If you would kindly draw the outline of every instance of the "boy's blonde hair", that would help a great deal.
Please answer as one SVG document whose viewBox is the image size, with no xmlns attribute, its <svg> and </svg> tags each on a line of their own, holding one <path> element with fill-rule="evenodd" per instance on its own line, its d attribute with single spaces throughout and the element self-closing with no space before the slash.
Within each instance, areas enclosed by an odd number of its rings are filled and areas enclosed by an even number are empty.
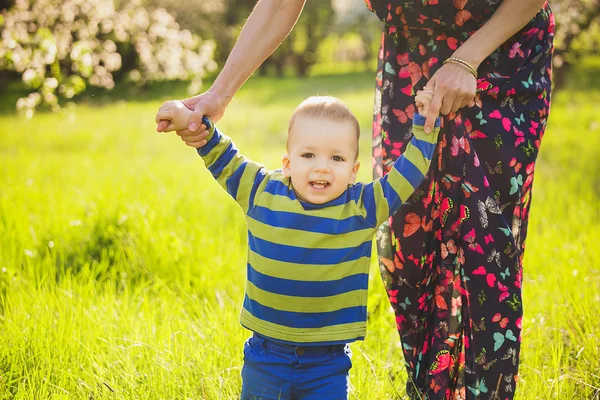
<svg viewBox="0 0 600 400">
<path fill-rule="evenodd" d="M 353 125 L 356 135 L 356 154 L 358 157 L 358 146 L 360 134 L 360 127 L 357 119 L 344 102 L 332 96 L 311 96 L 302 102 L 295 110 L 290 118 L 288 130 L 288 140 L 294 124 L 297 117 L 301 116 L 326 119 L 335 122 L 343 123 L 348 122 Z"/>
</svg>

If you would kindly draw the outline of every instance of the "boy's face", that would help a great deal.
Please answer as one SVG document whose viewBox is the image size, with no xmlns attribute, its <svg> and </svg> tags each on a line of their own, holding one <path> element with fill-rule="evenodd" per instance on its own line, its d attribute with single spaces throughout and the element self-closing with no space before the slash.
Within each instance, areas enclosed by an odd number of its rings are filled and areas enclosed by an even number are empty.
<svg viewBox="0 0 600 400">
<path fill-rule="evenodd" d="M 315 204 L 322 204 L 337 198 L 347 189 L 348 185 L 354 183 L 360 164 L 356 159 L 358 145 L 354 125 L 349 122 L 336 122 L 321 118 L 317 119 L 310 117 L 298 116 L 294 123 L 288 139 L 288 153 L 282 157 L 283 171 L 286 176 L 290 177 L 297 195 L 304 201 Z"/>
</svg>

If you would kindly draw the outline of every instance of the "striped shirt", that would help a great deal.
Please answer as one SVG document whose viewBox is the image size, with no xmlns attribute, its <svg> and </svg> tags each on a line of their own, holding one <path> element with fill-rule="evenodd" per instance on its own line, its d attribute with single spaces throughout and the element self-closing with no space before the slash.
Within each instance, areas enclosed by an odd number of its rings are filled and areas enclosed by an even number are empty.
<svg viewBox="0 0 600 400">
<path fill-rule="evenodd" d="M 247 280 L 240 320 L 243 327 L 269 338 L 297 345 L 345 343 L 363 339 L 366 331 L 368 277 L 373 236 L 380 225 L 393 215 L 421 182 L 429 167 L 437 142 L 439 122 L 431 135 L 425 135 L 423 128 L 424 118 L 415 114 L 412 139 L 387 175 L 368 184 L 358 183 L 351 186 L 339 197 L 324 204 L 305 203 L 297 198 L 289 178 L 284 176 L 281 171 L 267 171 L 265 167 L 249 160 L 239 153 L 230 139 L 212 126 L 208 143 L 198 151 L 212 175 L 242 208 L 246 216 L 248 232 Z"/>
</svg>

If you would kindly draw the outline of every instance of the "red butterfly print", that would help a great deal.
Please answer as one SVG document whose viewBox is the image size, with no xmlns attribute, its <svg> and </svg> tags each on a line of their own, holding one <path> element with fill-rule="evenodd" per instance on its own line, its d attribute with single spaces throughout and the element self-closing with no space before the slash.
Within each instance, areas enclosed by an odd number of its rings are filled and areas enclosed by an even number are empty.
<svg viewBox="0 0 600 400">
<path fill-rule="evenodd" d="M 509 319 L 506 317 L 503 318 L 500 313 L 497 313 L 493 316 L 492 321 L 495 322 L 499 322 L 499 323 L 502 328 L 506 328 L 509 322 Z"/>
<path fill-rule="evenodd" d="M 499 302 L 501 302 L 507 298 L 511 296 L 510 295 L 508 292 L 508 287 L 499 282 L 498 283 L 498 287 L 501 292 L 501 293 L 499 297 Z"/>
<path fill-rule="evenodd" d="M 390 273 L 393 273 L 396 268 L 394 262 L 391 260 L 387 258 L 383 257 L 382 256 L 380 261 L 386 268 Z"/>
<path fill-rule="evenodd" d="M 441 350 L 436 356 L 436 360 L 432 363 L 432 367 L 430 369 L 429 373 L 433 375 L 437 374 L 449 368 L 453 363 L 451 356 L 448 350 Z"/>
<path fill-rule="evenodd" d="M 457 248 L 455 244 L 454 240 L 450 239 L 447 243 L 447 244 L 442 243 L 441 246 L 441 254 L 443 259 L 444 259 L 450 254 L 456 254 L 457 252 Z"/>
<path fill-rule="evenodd" d="M 521 49 L 521 45 L 518 41 L 514 43 L 509 52 L 509 58 L 514 59 L 516 55 L 518 55 L 522 58 L 524 58 L 524 54 L 522 50 Z"/>
<path fill-rule="evenodd" d="M 448 310 L 448 308 L 447 303 L 442 295 L 444 291 L 440 286 L 436 286 L 435 291 L 435 299 L 436 305 L 439 309 Z"/>
<path fill-rule="evenodd" d="M 465 261 L 464 252 L 462 248 L 463 247 L 459 247 L 457 253 L 457 257 L 456 259 L 459 264 L 464 265 Z"/>
<path fill-rule="evenodd" d="M 457 44 L 458 42 L 456 38 L 447 36 L 446 33 L 443 33 L 437 37 L 436 36 L 436 40 L 444 40 L 446 41 L 448 46 L 451 50 L 455 50 L 458 48 Z"/>
<path fill-rule="evenodd" d="M 513 126 L 513 129 L 514 133 L 517 137 L 515 141 L 515 147 L 516 147 L 520 144 L 525 142 L 524 133 Z"/>
<path fill-rule="evenodd" d="M 472 15 L 469 11 L 465 10 L 459 10 L 455 16 L 455 21 L 457 26 L 463 26 L 465 22 L 466 22 L 471 19 Z"/>
<path fill-rule="evenodd" d="M 512 158 L 509 164 L 512 167 L 514 167 L 516 173 L 518 173 L 520 170 L 522 166 L 522 165 L 519 161 L 518 163 L 516 158 Z"/>
<path fill-rule="evenodd" d="M 493 112 L 489 114 L 489 117 L 496 119 L 501 119 L 502 117 L 499 111 L 500 110 L 494 110 Z"/>
<path fill-rule="evenodd" d="M 454 0 L 453 3 L 454 7 L 459 10 L 463 10 L 465 6 L 468 2 L 468 0 Z"/>
<path fill-rule="evenodd" d="M 465 127 L 469 135 L 469 137 L 477 139 L 484 139 L 488 137 L 483 133 L 482 132 L 477 130 L 473 131 L 473 128 L 472 123 L 469 119 L 465 119 L 464 124 Z"/>
<path fill-rule="evenodd" d="M 430 383 L 430 388 L 437 394 L 442 388 L 441 386 L 436 383 L 435 379 L 432 379 Z"/>
<path fill-rule="evenodd" d="M 461 203 L 459 210 L 459 217 L 453 224 L 451 228 L 452 231 L 458 231 L 460 226 L 463 222 L 469 218 L 470 214 L 468 207 L 462 204 Z M 467 193 L 469 192 L 465 192 L 464 188 L 463 187 L 463 192 Z M 466 197 L 470 197 L 467 194 Z"/>
<path fill-rule="evenodd" d="M 426 232 L 431 231 L 433 225 L 433 221 L 431 220 L 427 223 L 425 223 L 426 217 L 425 215 L 422 220 L 421 220 L 417 214 L 413 213 L 409 213 L 405 216 L 405 220 L 403 236 L 407 237 L 412 235 L 422 228 Z"/>
<path fill-rule="evenodd" d="M 397 109 L 392 109 L 392 111 L 396 116 L 397 117 L 399 122 L 403 123 L 407 123 L 408 119 L 412 120 L 414 115 L 415 110 L 415 106 L 412 104 L 408 105 L 405 110 Z"/>
<path fill-rule="evenodd" d="M 482 249 L 480 245 L 479 244 L 475 242 L 476 236 L 475 230 L 474 228 L 472 229 L 466 234 L 465 234 L 464 238 L 467 243 L 469 243 L 468 247 L 469 249 L 478 252 L 476 253 L 484 254 Z"/>
<path fill-rule="evenodd" d="M 488 284 L 490 287 L 494 287 L 494 285 L 496 281 L 496 277 L 494 274 L 490 273 L 489 272 L 486 276 L 486 280 Z"/>
<path fill-rule="evenodd" d="M 469 102 L 468 107 L 472 107 L 476 105 L 477 105 L 478 108 L 482 108 L 482 101 L 479 94 L 478 94 Z"/>
<path fill-rule="evenodd" d="M 487 273 L 487 272 L 484 266 L 480 266 L 475 270 L 473 272 L 474 275 L 481 275 L 486 277 L 486 281 L 488 285 L 489 286 L 493 288 L 495 286 L 496 280 L 496 276 L 492 273 Z"/>
<path fill-rule="evenodd" d="M 469 142 L 467 138 L 463 137 L 459 139 L 453 135 L 452 139 L 452 143 L 451 152 L 452 156 L 457 156 L 461 148 L 466 152 L 464 153 L 470 154 L 470 150 L 471 150 Z"/>
</svg>

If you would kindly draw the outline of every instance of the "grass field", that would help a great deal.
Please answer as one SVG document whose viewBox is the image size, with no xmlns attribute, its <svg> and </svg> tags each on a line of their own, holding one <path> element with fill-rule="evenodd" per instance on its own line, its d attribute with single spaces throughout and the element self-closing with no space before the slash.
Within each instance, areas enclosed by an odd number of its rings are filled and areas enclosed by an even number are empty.
<svg viewBox="0 0 600 400">
<path fill-rule="evenodd" d="M 239 394 L 242 343 L 249 334 L 238 323 L 245 272 L 245 227 L 242 213 L 210 177 L 196 154 L 175 136 L 155 133 L 154 115 L 163 95 L 155 93 L 128 98 L 125 92 L 65 110 L 60 115 L 38 114 L 30 121 L 7 112 L 0 114 L 0 399 L 233 399 Z M 574 88 L 556 94 L 538 165 L 525 263 L 522 363 L 517 399 L 600 399 L 600 113 L 600 90 Z M 315 92 L 342 97 L 358 115 L 364 134 L 361 145 L 362 181 L 370 178 L 370 124 L 373 94 L 372 73 L 312 77 L 306 80 L 253 78 L 233 102 L 220 126 L 246 155 L 276 169 L 284 147 L 287 118 L 298 102 Z M 375 265 L 372 267 L 367 341 L 353 344 L 354 366 L 351 372 L 352 399 L 403 398 L 405 375 L 395 324 Z M 175 86 L 173 96 L 185 96 L 181 86 Z"/>
</svg>

